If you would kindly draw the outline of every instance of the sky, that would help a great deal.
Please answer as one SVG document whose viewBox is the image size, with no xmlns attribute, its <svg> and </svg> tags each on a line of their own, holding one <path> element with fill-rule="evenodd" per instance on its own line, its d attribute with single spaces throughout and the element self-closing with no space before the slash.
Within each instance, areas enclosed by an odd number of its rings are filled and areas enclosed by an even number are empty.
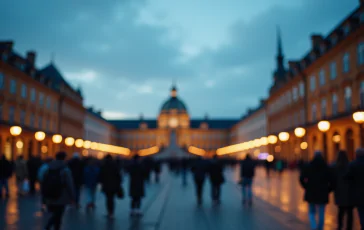
<svg viewBox="0 0 364 230">
<path fill-rule="evenodd" d="M 272 82 L 272 74 L 275 68 L 276 44 L 276 27 L 280 27 L 286 61 L 303 57 L 311 46 L 310 35 L 317 32 L 326 35 L 342 20 L 359 5 L 359 0 L 189 0 L 180 1 L 160 0 L 38 0 L 18 0 L 16 1 L 0 1 L 0 40 L 13 40 L 15 50 L 24 56 L 27 50 L 35 50 L 37 54 L 36 66 L 41 68 L 48 64 L 53 57 L 54 62 L 65 78 L 75 87 L 81 86 L 84 97 L 84 104 L 102 110 L 104 118 L 113 119 L 122 119 L 137 118 L 142 114 L 147 118 L 156 118 L 164 101 L 168 99 L 173 80 L 177 83 L 179 97 L 184 101 L 192 118 L 201 118 L 207 114 L 212 118 L 239 118 L 244 115 L 248 108 L 258 106 L 260 99 L 268 97 L 268 90 Z"/>
</svg>

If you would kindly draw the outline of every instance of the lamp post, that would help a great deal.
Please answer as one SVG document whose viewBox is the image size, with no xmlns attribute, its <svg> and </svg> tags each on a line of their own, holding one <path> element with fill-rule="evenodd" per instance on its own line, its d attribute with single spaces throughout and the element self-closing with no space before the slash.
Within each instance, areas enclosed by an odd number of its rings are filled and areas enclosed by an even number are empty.
<svg viewBox="0 0 364 230">
<path fill-rule="evenodd" d="M 71 150 L 72 152 L 73 150 L 73 148 L 72 148 L 71 147 L 74 145 L 75 141 L 76 140 L 72 137 L 69 137 L 65 138 L 65 144 L 68 148 L 69 146 L 71 148 Z"/>
<path fill-rule="evenodd" d="M 295 136 L 300 139 L 305 136 L 306 132 L 305 128 L 301 127 L 297 127 L 294 131 Z M 304 149 L 305 154 L 303 155 L 305 155 L 305 159 L 308 160 L 308 158 L 305 150 Z M 301 148 L 300 148 L 301 150 L 303 149 Z"/>
<path fill-rule="evenodd" d="M 11 145 L 12 151 L 12 157 L 11 155 L 12 160 L 14 159 L 16 146 L 15 142 L 15 138 L 21 134 L 22 132 L 22 128 L 19 126 L 12 126 L 10 129 L 10 133 L 12 136 L 12 141 Z"/>
<path fill-rule="evenodd" d="M 364 145 L 364 130 L 363 126 L 364 122 L 364 111 L 358 111 L 354 113 L 353 114 L 353 120 L 359 125 L 360 135 L 360 144 L 362 148 Z"/>
<path fill-rule="evenodd" d="M 38 144 L 37 151 L 39 155 L 41 151 L 41 144 L 44 139 L 45 139 L 46 135 L 44 132 L 40 131 L 39 131 L 35 133 L 35 138 L 38 142 Z"/>
<path fill-rule="evenodd" d="M 327 159 L 327 132 L 330 128 L 331 125 L 329 121 L 325 120 L 323 120 L 318 123 L 318 128 L 323 134 L 323 154 L 326 161 Z"/>
<path fill-rule="evenodd" d="M 78 148 L 82 148 L 84 143 L 85 142 L 81 139 L 76 139 L 75 142 L 75 146 Z"/>
<path fill-rule="evenodd" d="M 52 140 L 54 144 L 56 144 L 57 147 L 55 148 L 57 152 L 59 148 L 58 143 L 59 145 L 62 141 L 63 137 L 59 134 L 56 134 L 52 136 Z"/>
<path fill-rule="evenodd" d="M 277 136 L 273 135 L 269 135 L 267 138 L 268 142 L 268 144 L 272 145 L 270 146 L 272 154 L 275 156 L 276 156 L 275 151 L 273 147 L 273 145 L 277 143 L 278 139 Z"/>
<path fill-rule="evenodd" d="M 278 137 L 279 139 L 282 143 L 282 151 L 284 155 L 285 152 L 283 146 L 284 146 L 284 142 L 287 142 L 288 141 L 290 136 L 288 132 L 282 132 L 280 133 L 279 133 Z"/>
</svg>

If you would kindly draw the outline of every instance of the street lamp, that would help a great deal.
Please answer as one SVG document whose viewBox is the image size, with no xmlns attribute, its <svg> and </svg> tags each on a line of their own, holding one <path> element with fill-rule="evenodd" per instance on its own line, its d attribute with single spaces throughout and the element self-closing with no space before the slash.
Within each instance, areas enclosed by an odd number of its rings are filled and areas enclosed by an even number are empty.
<svg viewBox="0 0 364 230">
<path fill-rule="evenodd" d="M 16 146 L 15 142 L 15 138 L 21 134 L 22 132 L 22 128 L 18 126 L 12 126 L 10 129 L 10 133 L 12 136 L 12 141 L 11 145 L 12 149 L 12 159 L 14 158 Z"/>
<path fill-rule="evenodd" d="M 72 146 L 75 142 L 74 138 L 70 137 L 67 137 L 65 140 L 66 147 L 67 146 L 69 147 Z"/>
<path fill-rule="evenodd" d="M 39 131 L 34 134 L 36 135 L 34 135 L 36 140 L 38 141 L 37 154 L 40 154 L 41 150 L 41 142 L 45 139 L 46 135 L 44 132 L 40 131 Z"/>
<path fill-rule="evenodd" d="M 85 149 L 89 149 L 91 146 L 91 142 L 87 140 L 83 142 L 83 146 Z"/>
<path fill-rule="evenodd" d="M 268 138 L 268 143 L 271 144 L 276 144 L 278 140 L 277 136 L 273 135 L 269 135 Z"/>
<path fill-rule="evenodd" d="M 75 142 L 75 146 L 78 148 L 82 148 L 83 147 L 84 141 L 81 139 L 77 139 Z"/>
<path fill-rule="evenodd" d="M 323 134 L 323 151 L 324 157 L 327 161 L 327 132 L 330 128 L 331 125 L 329 121 L 325 120 L 318 122 L 318 128 Z"/>
<path fill-rule="evenodd" d="M 294 131 L 295 136 L 298 138 L 303 138 L 305 136 L 306 132 L 305 128 L 301 127 L 297 127 Z M 307 161 L 308 159 L 308 154 L 303 154 L 303 155 L 307 156 L 305 157 Z M 300 158 L 301 157 L 302 159 L 302 152 L 303 151 L 299 151 L 301 154 Z M 304 151 L 305 153 L 307 152 L 305 151 Z M 301 149 L 303 150 L 302 147 Z"/>
<path fill-rule="evenodd" d="M 63 138 L 62 137 L 60 134 L 56 134 L 52 136 L 52 141 L 56 144 L 57 144 L 61 143 Z"/>
<path fill-rule="evenodd" d="M 353 120 L 359 125 L 360 133 L 360 142 L 362 148 L 364 145 L 364 133 L 363 129 L 364 119 L 364 113 L 363 111 L 360 111 L 353 113 Z"/>
<path fill-rule="evenodd" d="M 285 152 L 284 150 L 284 146 L 285 144 L 283 143 L 288 141 L 290 136 L 288 132 L 282 132 L 278 134 L 278 137 L 279 139 L 282 143 L 282 153 L 284 156 Z M 288 158 L 288 154 L 287 152 L 287 156 Z"/>
</svg>

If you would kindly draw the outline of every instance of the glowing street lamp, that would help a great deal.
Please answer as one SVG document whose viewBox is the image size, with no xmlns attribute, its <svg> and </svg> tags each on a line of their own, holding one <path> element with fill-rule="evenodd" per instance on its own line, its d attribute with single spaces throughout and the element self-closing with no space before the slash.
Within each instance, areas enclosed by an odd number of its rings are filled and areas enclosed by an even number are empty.
<svg viewBox="0 0 364 230">
<path fill-rule="evenodd" d="M 353 120 L 359 125 L 360 133 L 360 139 L 361 147 L 363 147 L 364 145 L 364 133 L 363 129 L 364 119 L 364 113 L 363 111 L 360 111 L 353 113 Z"/>
<path fill-rule="evenodd" d="M 85 142 L 81 139 L 76 139 L 75 142 L 75 146 L 78 148 L 82 148 L 84 143 Z"/>
<path fill-rule="evenodd" d="M 319 122 L 317 126 L 318 126 L 318 128 L 323 134 L 323 150 L 324 158 L 327 159 L 327 132 L 330 128 L 331 125 L 329 121 L 325 120 L 323 120 Z"/>
<path fill-rule="evenodd" d="M 91 146 L 91 142 L 87 140 L 83 142 L 83 146 L 85 149 L 89 149 Z"/>
<path fill-rule="evenodd" d="M 73 137 L 67 137 L 65 140 L 65 142 L 66 146 L 70 147 L 71 146 L 75 143 L 75 141 Z"/>
<path fill-rule="evenodd" d="M 46 135 L 44 132 L 40 131 L 39 131 L 35 133 L 35 139 L 38 141 L 43 141 L 45 139 Z"/>
<path fill-rule="evenodd" d="M 290 136 L 288 132 L 283 132 L 279 133 L 278 137 L 280 141 L 284 142 L 288 141 Z"/>
<path fill-rule="evenodd" d="M 52 139 L 53 143 L 57 144 L 61 143 L 63 138 L 62 137 L 60 134 L 56 134 L 52 136 Z"/>
<path fill-rule="evenodd" d="M 307 149 L 308 145 L 308 143 L 307 142 L 303 142 L 300 144 L 300 148 L 303 150 Z"/>
<path fill-rule="evenodd" d="M 19 126 L 12 126 L 10 129 L 10 134 L 15 137 L 20 135 L 22 132 L 22 128 Z"/>
<path fill-rule="evenodd" d="M 302 137 L 306 134 L 306 130 L 305 129 L 301 127 L 297 127 L 294 131 L 294 133 L 296 136 L 297 137 L 301 138 Z"/>
<path fill-rule="evenodd" d="M 278 140 L 277 136 L 273 135 L 269 135 L 268 138 L 268 143 L 271 144 L 276 144 Z"/>
</svg>

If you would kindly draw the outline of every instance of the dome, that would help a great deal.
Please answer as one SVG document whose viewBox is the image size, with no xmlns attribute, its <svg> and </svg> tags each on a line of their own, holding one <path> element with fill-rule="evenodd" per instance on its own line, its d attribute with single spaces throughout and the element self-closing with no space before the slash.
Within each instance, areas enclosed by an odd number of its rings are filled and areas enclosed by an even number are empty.
<svg viewBox="0 0 364 230">
<path fill-rule="evenodd" d="M 171 97 L 162 105 L 161 112 L 168 112 L 171 110 L 177 110 L 177 112 L 187 112 L 187 109 L 185 105 L 177 96 L 177 90 L 175 86 L 173 86 L 171 92 Z"/>
</svg>

